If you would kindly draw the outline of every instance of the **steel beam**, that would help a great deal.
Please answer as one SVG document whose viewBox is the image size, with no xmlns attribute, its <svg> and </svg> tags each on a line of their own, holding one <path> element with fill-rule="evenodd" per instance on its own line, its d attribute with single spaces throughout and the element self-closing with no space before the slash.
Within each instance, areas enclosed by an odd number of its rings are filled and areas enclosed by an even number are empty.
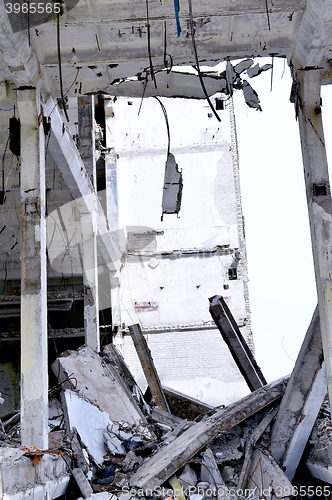
<svg viewBox="0 0 332 500">
<path fill-rule="evenodd" d="M 238 327 L 233 317 L 222 296 L 215 296 L 209 299 L 210 303 L 210 313 L 230 351 L 251 392 L 263 386 L 267 383 L 249 348 Z"/>
<path fill-rule="evenodd" d="M 128 327 L 141 364 L 153 398 L 155 398 L 155 404 L 159 406 L 161 409 L 170 413 L 170 410 L 162 388 L 158 374 L 155 368 L 151 354 L 146 341 L 139 325 L 137 324 Z"/>
<path fill-rule="evenodd" d="M 17 101 L 21 125 L 21 306 L 21 439 L 23 445 L 32 445 L 42 449 L 48 449 L 48 365 L 47 342 L 47 283 L 46 260 L 45 187 L 45 139 L 39 91 L 34 88 L 17 91 Z"/>
<path fill-rule="evenodd" d="M 330 403 L 332 402 L 332 204 L 325 144 L 321 110 L 321 99 L 320 94 L 321 82 L 319 69 L 305 69 L 297 71 L 298 94 L 296 99 L 301 143 L 308 210 L 311 235 L 320 320 L 320 325 L 326 369 L 327 381 Z"/>
</svg>

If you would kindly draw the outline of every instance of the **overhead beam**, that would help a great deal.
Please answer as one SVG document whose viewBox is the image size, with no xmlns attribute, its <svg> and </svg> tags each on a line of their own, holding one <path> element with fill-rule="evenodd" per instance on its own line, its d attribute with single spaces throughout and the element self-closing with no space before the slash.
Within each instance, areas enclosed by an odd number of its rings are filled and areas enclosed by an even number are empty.
<svg viewBox="0 0 332 500">
<path fill-rule="evenodd" d="M 6 8 L 6 1 L 0 0 L 0 38 L 1 56 L 8 67 L 8 72 L 11 76 L 17 87 L 32 86 L 39 88 L 45 83 L 46 89 L 50 91 L 50 85 L 44 74 L 32 45 L 29 40 L 25 30 L 14 32 L 10 24 Z"/>
<path fill-rule="evenodd" d="M 332 32 L 332 2 L 329 0 L 306 0 L 306 6 L 300 24 L 295 40 L 292 58 L 295 67 L 318 67 L 323 60 L 325 51 Z"/>
<path fill-rule="evenodd" d="M 96 213 L 96 224 L 98 248 L 110 271 L 115 271 L 119 268 L 121 255 L 117 247 L 111 232 L 109 231 L 105 215 L 99 201 L 97 194 L 94 189 L 86 171 L 84 164 L 78 152 L 76 145 L 67 130 L 61 115 L 53 98 L 49 97 L 44 109 L 45 115 L 51 117 L 51 125 L 52 131 L 49 143 L 49 151 L 58 167 L 63 178 L 76 204 L 79 211 L 84 214 L 89 213 Z"/>
<path fill-rule="evenodd" d="M 332 402 L 332 273 L 331 269 L 332 255 L 332 204 L 331 195 L 321 109 L 321 99 L 320 94 L 321 82 L 319 69 L 297 70 L 298 95 L 297 109 L 300 133 L 305 182 L 312 246 L 320 321 L 320 325 L 326 369 L 327 381 L 330 403 Z"/>
</svg>

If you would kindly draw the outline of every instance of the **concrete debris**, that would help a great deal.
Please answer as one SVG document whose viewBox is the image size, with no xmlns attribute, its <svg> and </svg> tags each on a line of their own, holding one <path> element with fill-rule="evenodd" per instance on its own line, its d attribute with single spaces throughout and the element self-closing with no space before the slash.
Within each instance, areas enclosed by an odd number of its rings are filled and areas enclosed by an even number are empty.
<svg viewBox="0 0 332 500">
<path fill-rule="evenodd" d="M 260 105 L 260 101 L 257 93 L 245 79 L 242 84 L 244 98 L 247 105 L 252 108 L 257 110 L 262 111 L 262 109 Z"/>
<path fill-rule="evenodd" d="M 70 482 L 67 499 L 116 500 L 144 500 L 147 496 L 153 500 L 260 500 L 288 499 L 291 495 L 292 485 L 286 474 L 270 454 L 276 434 L 284 445 L 284 432 L 275 433 L 283 416 L 292 409 L 292 398 L 284 395 L 287 387 L 294 387 L 287 377 L 263 386 L 225 408 L 214 408 L 167 388 L 163 392 L 170 411 L 162 410 L 153 399 L 150 405 L 145 400 L 130 372 L 113 345 L 107 346 L 100 355 L 85 347 L 61 356 L 52 366 L 60 382 L 59 389 L 50 391 L 49 450 L 43 451 L 32 448 L 8 448 L 9 436 L 3 437 L 0 458 L 2 477 L 6 491 L 13 492 L 18 488 L 27 488 L 34 484 L 40 485 L 36 498 L 63 494 L 68 485 L 70 472 L 75 480 Z M 332 464 L 330 412 L 327 400 L 322 406 L 306 449 L 307 467 L 316 478 L 332 483 Z M 307 390 L 314 386 L 315 370 L 311 373 L 305 362 L 306 357 L 300 352 L 298 364 L 307 375 Z M 315 366 L 319 372 L 320 343 L 315 347 L 312 334 L 308 335 L 310 349 L 304 348 L 317 362 Z M 18 415 L 7 416 L 4 426 L 5 433 L 6 423 Z M 54 490 L 45 493 L 45 483 Z M 292 421 L 291 425 L 294 430 L 300 425 Z M 77 381 L 76 387 L 70 384 L 69 379 Z M 121 407 L 114 408 L 107 399 Z M 11 429 L 17 433 L 17 424 Z"/>
<path fill-rule="evenodd" d="M 260 67 L 258 63 L 257 64 L 247 69 L 247 73 L 250 78 L 257 76 L 263 72 L 268 70 L 271 69 L 272 69 L 272 64 L 266 64 L 261 67 Z"/>
</svg>

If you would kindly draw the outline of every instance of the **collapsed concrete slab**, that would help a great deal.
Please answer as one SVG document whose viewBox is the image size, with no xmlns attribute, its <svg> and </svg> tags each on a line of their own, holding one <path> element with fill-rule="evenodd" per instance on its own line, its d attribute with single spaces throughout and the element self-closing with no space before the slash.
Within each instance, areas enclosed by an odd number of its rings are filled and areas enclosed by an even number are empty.
<svg viewBox="0 0 332 500">
<path fill-rule="evenodd" d="M 104 443 L 104 432 L 106 432 L 108 426 L 112 424 L 108 413 L 100 410 L 95 406 L 82 399 L 77 393 L 69 390 L 65 390 L 62 397 L 63 406 L 65 413 L 67 431 L 72 431 L 76 429 L 82 441 L 97 464 L 102 465 L 106 451 Z"/>
<path fill-rule="evenodd" d="M 223 409 L 219 410 L 213 415 L 193 425 L 188 429 L 174 441 L 158 450 L 156 454 L 146 461 L 133 475 L 130 480 L 130 485 L 135 486 L 146 491 L 153 490 L 160 485 L 170 477 L 183 465 L 219 433 L 221 433 L 231 428 L 263 408 L 281 398 L 285 391 L 287 385 L 288 377 L 279 380 L 259 389 L 247 396 Z"/>
<path fill-rule="evenodd" d="M 107 365 L 98 354 L 88 347 L 83 347 L 75 351 L 71 351 L 65 355 L 64 354 L 53 363 L 52 369 L 59 381 L 63 383 L 64 388 L 71 389 L 70 376 L 73 375 L 77 382 L 77 390 L 80 396 L 103 411 L 107 412 L 112 421 L 124 421 L 130 424 L 146 423 L 146 420 L 136 401 L 133 398 L 129 390 L 115 371 L 111 371 Z"/>
<path fill-rule="evenodd" d="M 287 477 L 292 481 L 327 391 L 326 371 L 323 361 L 323 351 L 318 307 L 316 307 L 292 373 L 285 393 L 280 404 L 279 411 L 272 429 L 270 452 L 277 462 L 283 465 Z"/>
</svg>

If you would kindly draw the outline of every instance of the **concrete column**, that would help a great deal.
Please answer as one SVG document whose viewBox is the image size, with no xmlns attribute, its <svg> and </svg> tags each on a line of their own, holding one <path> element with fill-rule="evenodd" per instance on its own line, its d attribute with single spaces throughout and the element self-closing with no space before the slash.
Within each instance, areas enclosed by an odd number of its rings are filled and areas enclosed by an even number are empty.
<svg viewBox="0 0 332 500">
<path fill-rule="evenodd" d="M 321 82 L 319 69 L 298 70 L 298 115 L 302 152 L 308 209 L 313 253 L 321 330 L 329 396 L 330 402 L 332 402 L 332 204 L 322 119 L 320 97 L 320 90 Z"/>
<path fill-rule="evenodd" d="M 94 153 L 95 149 L 95 139 L 94 116 L 94 96 L 90 95 L 85 96 L 78 97 L 78 149 L 81 157 L 84 163 L 93 186 L 96 187 L 96 165 Z"/>
<path fill-rule="evenodd" d="M 100 351 L 99 317 L 98 296 L 98 272 L 97 249 L 96 228 L 95 219 L 96 213 L 88 214 L 81 214 L 82 235 L 83 243 L 82 255 L 83 267 L 84 301 L 84 318 L 85 340 L 86 345 L 90 347 L 96 352 Z"/>
<path fill-rule="evenodd" d="M 45 201 L 45 140 L 39 94 L 34 88 L 17 91 L 17 101 L 21 125 L 21 279 L 21 436 L 23 445 L 33 445 L 41 449 L 48 449 L 48 381 L 47 336 L 47 294 L 46 249 Z"/>
<path fill-rule="evenodd" d="M 95 351 L 99 353 L 100 347 L 98 289 L 98 273 L 96 227 L 96 213 L 81 214 L 83 245 L 82 251 L 83 271 L 84 297 L 84 313 L 85 343 Z M 78 98 L 78 150 L 87 170 L 90 179 L 92 184 L 96 189 L 96 165 L 94 153 L 95 149 L 94 108 L 94 96 L 83 96 Z"/>
</svg>

